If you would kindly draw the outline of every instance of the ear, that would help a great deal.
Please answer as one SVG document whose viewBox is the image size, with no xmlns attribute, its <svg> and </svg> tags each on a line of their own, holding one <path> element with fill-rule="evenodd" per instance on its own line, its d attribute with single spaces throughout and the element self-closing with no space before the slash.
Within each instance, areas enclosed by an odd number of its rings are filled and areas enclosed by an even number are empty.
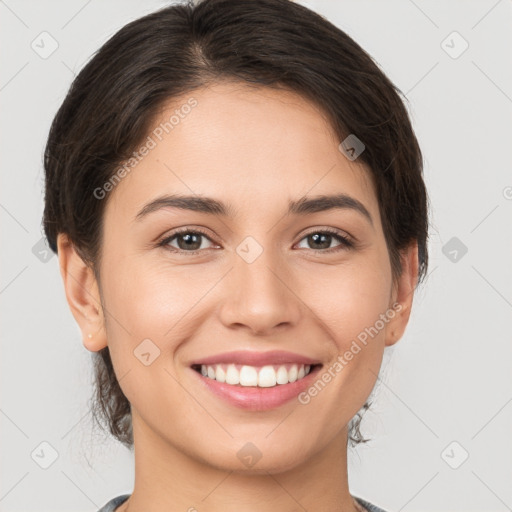
<svg viewBox="0 0 512 512">
<path fill-rule="evenodd" d="M 402 273 L 393 287 L 389 309 L 395 311 L 394 317 L 389 321 L 386 329 L 385 344 L 387 346 L 394 345 L 402 337 L 410 317 L 414 293 L 416 287 L 418 276 L 418 247 L 416 241 L 401 252 Z"/>
<path fill-rule="evenodd" d="M 57 238 L 57 243 L 60 271 L 63 280 L 67 301 L 74 317 L 82 333 L 83 345 L 90 351 L 95 352 L 107 346 L 107 342 L 102 305 L 98 285 L 92 269 L 81 258 L 73 245 L 65 234 L 60 233 Z"/>
</svg>

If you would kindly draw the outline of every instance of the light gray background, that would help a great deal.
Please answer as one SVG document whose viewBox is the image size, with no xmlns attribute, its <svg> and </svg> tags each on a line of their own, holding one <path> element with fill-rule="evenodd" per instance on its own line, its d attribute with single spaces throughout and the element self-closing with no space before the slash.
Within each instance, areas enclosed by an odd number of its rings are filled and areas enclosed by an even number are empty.
<svg viewBox="0 0 512 512">
<path fill-rule="evenodd" d="M 432 204 L 429 278 L 416 295 L 411 321 L 403 339 L 386 353 L 376 404 L 363 420 L 362 431 L 374 441 L 349 453 L 350 491 L 391 511 L 503 511 L 512 509 L 512 358 L 511 330 L 512 296 L 512 154 L 512 4 L 510 0 L 463 1 L 358 1 L 310 0 L 305 3 L 343 29 L 368 51 L 408 98 L 411 117 L 425 157 L 425 176 Z M 74 76 L 96 49 L 127 22 L 169 3 L 161 1 L 108 0 L 34 1 L 0 0 L 1 75 L 0 80 L 1 171 L 0 217 L 2 232 L 0 295 L 2 318 L 1 399 L 0 424 L 2 435 L 0 505 L 1 512 L 95 511 L 113 496 L 133 490 L 133 457 L 121 444 L 92 436 L 88 414 L 91 380 L 90 353 L 82 346 L 79 332 L 66 302 L 56 256 L 42 262 L 33 252 L 42 237 L 43 191 L 42 154 L 49 126 Z M 32 41 L 42 47 L 40 33 L 46 31 L 58 42 L 58 49 L 45 60 L 31 48 Z M 453 248 L 442 249 L 455 236 L 468 250 L 454 262 Z M 470 45 L 457 59 L 452 57 L 462 46 L 454 30 Z M 48 442 L 59 456 L 46 470 L 40 466 L 51 462 L 52 452 Z M 455 470 L 465 455 L 470 457 Z"/>
</svg>

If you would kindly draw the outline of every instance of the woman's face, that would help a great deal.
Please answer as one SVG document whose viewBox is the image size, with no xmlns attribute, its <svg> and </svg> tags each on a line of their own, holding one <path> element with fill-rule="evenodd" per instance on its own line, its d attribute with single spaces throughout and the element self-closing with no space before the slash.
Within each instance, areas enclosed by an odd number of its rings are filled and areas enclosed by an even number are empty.
<svg viewBox="0 0 512 512">
<path fill-rule="evenodd" d="M 131 404 L 135 436 L 156 438 L 159 443 L 208 464 L 230 470 L 281 471 L 293 467 L 330 448 L 346 434 L 345 427 L 369 396 L 378 374 L 385 345 L 395 343 L 405 327 L 412 286 L 395 289 L 374 186 L 358 160 L 351 161 L 338 148 L 339 143 L 325 119 L 313 105 L 293 93 L 230 83 L 219 83 L 174 100 L 154 124 L 141 159 L 109 193 L 105 212 L 100 279 L 106 329 L 83 343 L 92 351 L 108 344 L 119 384 Z M 148 205 L 164 197 L 188 196 L 179 203 Z M 328 202 L 313 202 L 321 196 L 338 197 L 338 206 L 327 208 Z M 178 228 L 188 233 L 173 237 Z M 399 298 L 403 306 L 392 305 Z"/>
</svg>

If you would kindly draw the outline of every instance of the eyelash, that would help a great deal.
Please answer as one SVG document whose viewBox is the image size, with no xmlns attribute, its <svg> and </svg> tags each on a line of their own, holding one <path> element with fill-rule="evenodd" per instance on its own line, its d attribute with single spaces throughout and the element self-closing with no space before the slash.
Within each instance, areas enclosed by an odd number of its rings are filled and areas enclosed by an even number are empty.
<svg viewBox="0 0 512 512">
<path fill-rule="evenodd" d="M 313 234 L 325 234 L 332 235 L 336 240 L 340 242 L 340 245 L 329 249 L 307 249 L 312 251 L 330 254 L 345 249 L 351 249 L 355 248 L 355 243 L 351 241 L 348 237 L 341 235 L 337 230 L 330 228 L 324 228 L 324 229 L 312 231 L 304 235 L 299 242 L 305 238 Z M 213 242 L 206 232 L 198 228 L 191 229 L 189 228 L 184 228 L 176 231 L 171 235 L 158 242 L 157 246 L 162 247 L 174 253 L 186 253 L 191 255 L 195 255 L 208 249 L 200 249 L 187 251 L 168 246 L 168 245 L 173 239 L 182 234 L 198 234 L 202 235 L 212 242 Z"/>
</svg>

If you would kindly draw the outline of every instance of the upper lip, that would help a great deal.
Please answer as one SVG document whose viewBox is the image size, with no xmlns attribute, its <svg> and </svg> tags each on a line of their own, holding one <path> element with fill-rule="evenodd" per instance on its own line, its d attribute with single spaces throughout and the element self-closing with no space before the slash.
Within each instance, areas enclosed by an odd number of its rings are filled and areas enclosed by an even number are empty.
<svg viewBox="0 0 512 512">
<path fill-rule="evenodd" d="M 191 366 L 196 365 L 230 364 L 229 363 L 252 366 L 259 366 L 283 364 L 289 363 L 292 364 L 305 364 L 310 365 L 321 364 L 320 361 L 295 353 L 284 351 L 267 351 L 263 352 L 247 351 L 233 351 L 218 354 L 196 360 L 191 363 Z"/>
</svg>

